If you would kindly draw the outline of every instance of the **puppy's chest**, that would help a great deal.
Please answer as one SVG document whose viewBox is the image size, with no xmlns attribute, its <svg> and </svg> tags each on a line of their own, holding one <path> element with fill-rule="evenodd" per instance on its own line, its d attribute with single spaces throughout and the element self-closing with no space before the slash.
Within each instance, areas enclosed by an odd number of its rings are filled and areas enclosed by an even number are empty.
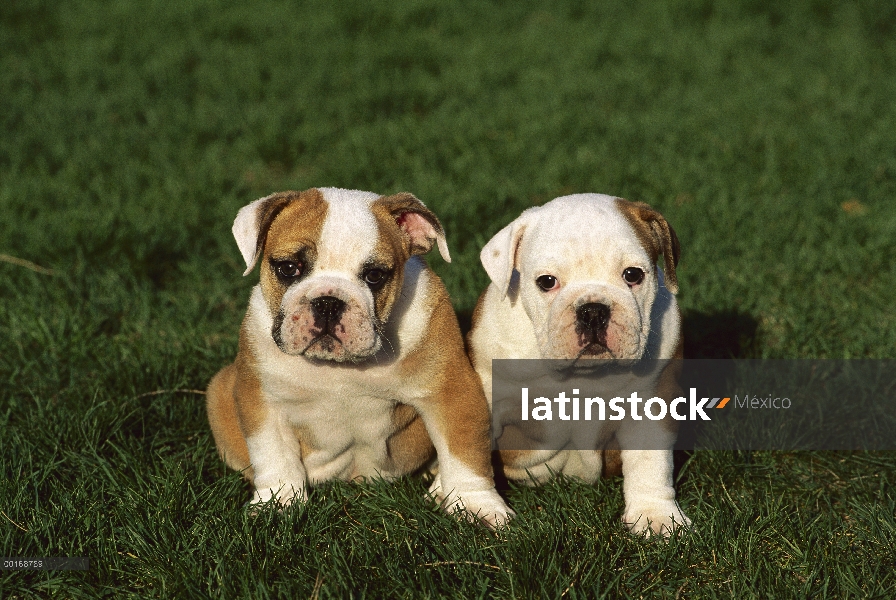
<svg viewBox="0 0 896 600">
<path fill-rule="evenodd" d="M 363 445 L 381 443 L 391 434 L 393 428 L 392 419 L 395 403 L 378 398 L 354 396 L 349 398 L 323 393 L 317 399 L 303 402 L 289 402 L 279 403 L 280 414 L 287 424 L 309 436 L 309 442 L 319 450 L 342 447 L 347 444 L 354 443 Z"/>
<path fill-rule="evenodd" d="M 303 377 L 268 380 L 266 398 L 271 408 L 277 411 L 281 424 L 297 438 L 301 449 L 302 460 L 311 481 L 323 481 L 336 478 L 350 480 L 358 477 L 397 476 L 389 456 L 388 439 L 402 424 L 395 422 L 395 407 L 409 390 L 396 388 L 393 377 L 382 377 L 383 373 L 366 373 L 350 370 L 335 373 L 325 370 L 319 373 L 305 372 Z"/>
<path fill-rule="evenodd" d="M 328 397 L 324 395 L 314 401 L 298 403 L 280 403 L 278 408 L 285 431 L 291 431 L 300 444 L 303 463 L 310 481 L 323 481 L 335 478 L 351 480 L 360 477 L 371 477 L 381 474 L 385 477 L 392 476 L 387 443 L 395 428 L 393 421 L 394 403 L 377 398 L 361 397 L 348 398 Z"/>
</svg>

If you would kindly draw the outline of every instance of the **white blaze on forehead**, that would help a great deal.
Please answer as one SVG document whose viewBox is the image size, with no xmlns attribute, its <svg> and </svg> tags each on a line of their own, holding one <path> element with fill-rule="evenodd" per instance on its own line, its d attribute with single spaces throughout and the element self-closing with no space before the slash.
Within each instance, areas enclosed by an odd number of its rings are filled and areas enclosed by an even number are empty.
<svg viewBox="0 0 896 600">
<path fill-rule="evenodd" d="M 599 269 L 603 263 L 607 266 L 623 257 L 632 258 L 646 253 L 631 226 L 618 209 L 614 197 L 601 194 L 576 194 L 555 199 L 539 209 L 537 221 L 533 225 L 529 240 L 538 239 L 535 244 L 526 244 L 527 239 L 524 234 L 522 265 L 529 264 L 541 267 L 571 268 L 575 271 Z M 645 267 L 650 265 L 634 265 Z"/>
<path fill-rule="evenodd" d="M 378 229 L 376 220 L 370 209 L 371 204 L 381 196 L 371 192 L 333 188 L 318 188 L 328 205 L 327 216 L 322 229 L 315 269 L 329 271 L 354 272 L 357 268 L 373 251 L 377 241 Z"/>
<path fill-rule="evenodd" d="M 617 245 L 621 238 L 636 238 L 630 225 L 617 208 L 615 198 L 598 194 L 579 194 L 558 198 L 544 206 L 542 216 L 538 223 L 538 228 L 557 235 L 557 243 L 584 241 L 589 242 L 606 239 L 616 240 Z"/>
</svg>

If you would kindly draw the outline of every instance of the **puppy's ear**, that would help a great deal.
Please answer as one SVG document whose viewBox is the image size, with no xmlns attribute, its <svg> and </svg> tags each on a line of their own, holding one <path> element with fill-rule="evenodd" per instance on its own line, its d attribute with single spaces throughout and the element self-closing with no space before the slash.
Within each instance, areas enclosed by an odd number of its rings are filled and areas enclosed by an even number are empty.
<svg viewBox="0 0 896 600">
<path fill-rule="evenodd" d="M 425 254 L 431 250 L 433 245 L 437 245 L 441 256 L 449 264 L 451 260 L 443 227 L 437 217 L 418 199 L 412 194 L 404 192 L 393 195 L 379 198 L 375 203 L 384 207 L 395 221 L 409 241 L 409 246 L 411 255 Z"/>
<path fill-rule="evenodd" d="M 663 216 L 648 205 L 640 202 L 631 202 L 617 197 L 617 204 L 620 210 L 632 226 L 639 239 L 650 254 L 651 260 L 655 263 L 661 254 L 664 258 L 664 271 L 665 287 L 674 294 L 678 294 L 678 284 L 676 270 L 680 255 L 680 245 L 676 233 Z"/>
<path fill-rule="evenodd" d="M 294 193 L 288 192 L 282 192 L 259 199 L 244 207 L 238 212 L 232 228 L 232 232 L 247 266 L 243 276 L 248 275 L 253 269 L 263 250 L 268 230 L 279 212 L 289 204 L 295 197 Z"/>
<path fill-rule="evenodd" d="M 503 298 L 507 294 L 513 271 L 517 266 L 517 255 L 522 236 L 529 223 L 533 209 L 529 209 L 518 218 L 503 228 L 485 245 L 480 254 L 480 260 L 491 280 L 501 292 Z"/>
</svg>

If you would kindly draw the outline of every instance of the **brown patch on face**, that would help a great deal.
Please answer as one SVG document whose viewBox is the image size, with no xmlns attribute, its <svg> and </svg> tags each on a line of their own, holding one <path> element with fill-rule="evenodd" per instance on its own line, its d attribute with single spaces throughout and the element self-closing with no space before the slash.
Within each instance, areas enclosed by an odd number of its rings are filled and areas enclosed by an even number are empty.
<svg viewBox="0 0 896 600">
<path fill-rule="evenodd" d="M 374 297 L 376 313 L 381 322 L 386 321 L 397 296 L 403 286 L 402 267 L 411 256 L 422 254 L 430 251 L 438 239 L 431 235 L 444 236 L 443 228 L 437 217 L 410 193 L 403 192 L 393 195 L 380 197 L 372 203 L 371 210 L 378 224 L 378 239 L 371 260 L 373 265 L 381 264 L 391 267 L 391 276 L 384 286 L 372 290 Z"/>
<path fill-rule="evenodd" d="M 266 240 L 268 230 L 271 224 L 282 209 L 289 204 L 297 193 L 292 191 L 288 191 L 269 196 L 258 208 L 255 215 L 255 221 L 257 236 L 255 243 L 254 259 L 252 261 L 253 266 L 262 253 Z"/>
<path fill-rule="evenodd" d="M 403 207 L 407 204 L 400 200 L 400 195 L 381 197 L 372 203 L 371 210 L 376 220 L 378 229 L 378 239 L 368 263 L 370 267 L 386 269 L 389 274 L 385 284 L 380 287 L 370 288 L 374 299 L 375 315 L 381 323 L 385 323 L 391 314 L 391 310 L 403 285 L 403 267 L 412 254 L 410 239 L 403 234 L 396 220 L 398 218 L 393 211 L 398 207 Z"/>
<path fill-rule="evenodd" d="M 280 208 L 265 222 L 265 229 L 260 229 L 259 240 L 264 239 L 260 282 L 263 295 L 272 315 L 277 315 L 283 296 L 290 285 L 278 279 L 275 269 L 271 263 L 271 259 L 284 260 L 300 259 L 304 275 L 312 267 L 321 233 L 328 211 L 328 207 L 320 191 L 315 188 L 301 192 L 282 192 L 269 201 Z"/>
<path fill-rule="evenodd" d="M 639 202 L 633 202 L 620 198 L 616 198 L 617 208 L 629 223 L 654 264 L 662 254 L 664 258 L 664 265 L 665 285 L 674 295 L 678 290 L 676 270 L 680 255 L 680 248 L 679 241 L 675 232 L 662 215 L 646 204 Z"/>
</svg>

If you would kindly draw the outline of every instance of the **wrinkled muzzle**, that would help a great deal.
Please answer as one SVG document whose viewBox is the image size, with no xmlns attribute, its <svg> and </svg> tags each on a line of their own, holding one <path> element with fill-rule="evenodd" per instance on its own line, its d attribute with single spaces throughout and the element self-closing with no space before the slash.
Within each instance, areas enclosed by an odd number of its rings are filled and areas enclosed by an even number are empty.
<svg viewBox="0 0 896 600">
<path fill-rule="evenodd" d="M 280 349 L 287 354 L 305 356 L 306 358 L 339 362 L 356 362 L 372 355 L 380 348 L 381 342 L 372 300 L 368 291 L 351 281 L 336 277 L 314 277 L 290 288 L 284 296 L 272 329 L 272 336 Z"/>
<path fill-rule="evenodd" d="M 643 355 L 650 326 L 649 317 L 644 314 L 631 294 L 612 286 L 580 284 L 566 287 L 552 302 L 547 318 L 542 327 L 536 329 L 536 337 L 543 357 L 557 359 L 593 358 L 610 359 L 638 359 Z"/>
</svg>

